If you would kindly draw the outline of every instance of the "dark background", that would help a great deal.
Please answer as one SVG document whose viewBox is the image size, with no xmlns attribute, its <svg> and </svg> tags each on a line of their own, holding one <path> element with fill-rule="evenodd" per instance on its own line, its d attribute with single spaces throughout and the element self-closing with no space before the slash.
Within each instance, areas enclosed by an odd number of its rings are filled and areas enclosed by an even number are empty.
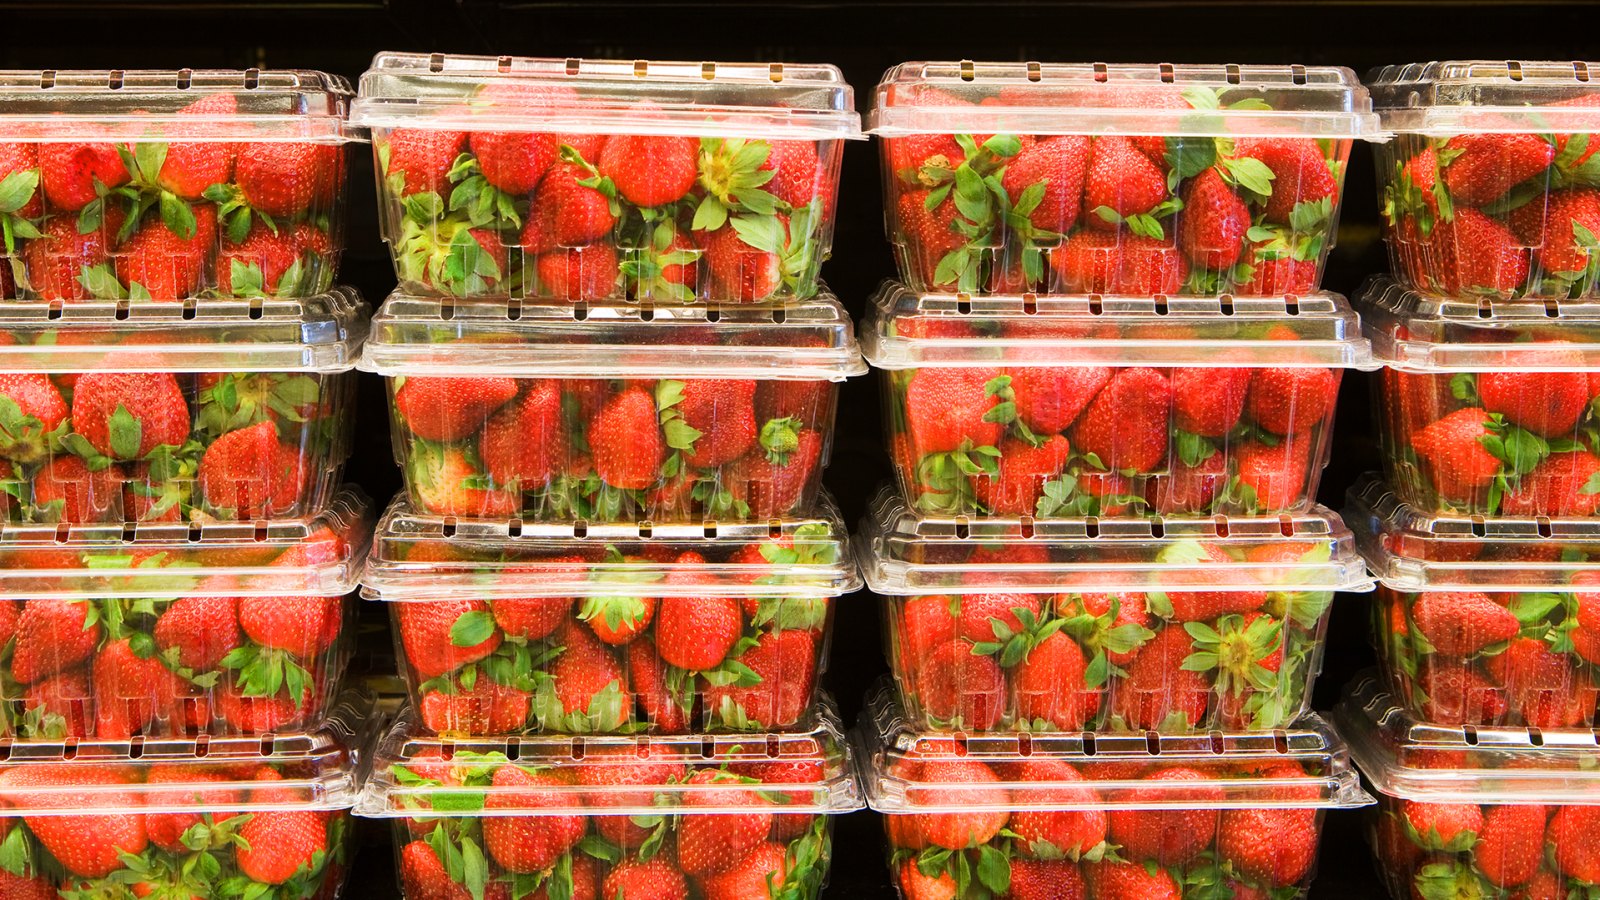
<svg viewBox="0 0 1600 900">
<path fill-rule="evenodd" d="M 913 59 L 1337 64 L 1363 72 L 1377 64 L 1447 58 L 1593 59 L 1600 7 L 1591 2 L 1403 2 L 1399 0 L 1187 3 L 1150 0 L 1055 2 L 908 0 L 851 3 L 573 2 L 523 0 L 343 0 L 204 0 L 157 2 L 0 0 L 0 66 L 7 69 L 300 67 L 327 70 L 355 80 L 380 49 L 567 57 L 828 62 L 841 66 L 863 110 L 881 73 L 895 63 Z M 834 255 L 823 274 L 846 306 L 858 315 L 876 283 L 894 270 L 882 232 L 876 152 L 870 143 L 847 147 Z M 828 485 L 853 523 L 873 485 L 889 475 L 880 440 L 875 380 L 870 375 L 844 387 Z M 1360 146 L 1352 153 L 1339 239 L 1328 268 L 1326 288 L 1346 294 L 1384 264 L 1370 156 Z M 850 720 L 867 685 L 883 670 L 876 603 L 861 593 L 839 603 L 828 684 Z M 377 234 L 370 156 L 357 146 L 353 158 L 349 240 L 342 277 L 376 303 L 394 286 L 392 268 Z M 892 898 L 880 830 L 872 813 L 859 813 L 838 823 L 830 898 Z M 1331 814 L 1313 899 L 1382 897 L 1361 837 L 1359 813 Z M 1320 494 L 1334 508 L 1356 474 L 1376 465 L 1364 377 L 1355 372 L 1344 380 L 1335 451 Z M 347 471 L 375 497 L 388 498 L 400 486 L 389 448 L 385 406 L 377 379 L 368 379 L 360 416 L 358 450 Z M 1317 706 L 1326 709 L 1353 672 L 1370 663 L 1363 597 L 1348 594 L 1335 607 Z M 381 823 L 369 823 L 348 896 L 361 900 L 396 897 L 387 832 Z M 379 640 L 388 616 L 375 607 L 366 609 L 370 639 Z"/>
</svg>

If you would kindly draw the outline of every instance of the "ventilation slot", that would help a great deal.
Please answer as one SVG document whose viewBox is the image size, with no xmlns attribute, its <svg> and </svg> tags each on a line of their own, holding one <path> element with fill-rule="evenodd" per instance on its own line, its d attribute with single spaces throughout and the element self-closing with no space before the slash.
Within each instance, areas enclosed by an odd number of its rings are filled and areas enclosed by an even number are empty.
<svg viewBox="0 0 1600 900">
<path fill-rule="evenodd" d="M 1039 82 L 1042 78 L 1042 66 L 1037 62 L 1030 61 L 1026 64 L 1027 72 L 1027 79 L 1031 82 Z"/>
<path fill-rule="evenodd" d="M 774 83 L 781 83 L 784 78 L 784 67 L 782 63 L 773 63 L 769 65 L 769 79 Z"/>
<path fill-rule="evenodd" d="M 638 524 L 638 536 L 642 539 L 651 539 L 653 532 L 653 524 L 649 521 L 643 521 Z"/>
<path fill-rule="evenodd" d="M 40 73 L 39 87 L 46 90 L 54 88 L 56 80 L 56 70 L 45 70 Z"/>
<path fill-rule="evenodd" d="M 703 533 L 705 538 L 709 540 L 715 540 L 718 536 L 718 523 L 714 521 L 703 522 Z"/>
<path fill-rule="evenodd" d="M 1226 64 L 1225 69 L 1225 79 L 1229 84 L 1236 85 L 1240 84 L 1242 79 L 1240 66 L 1236 64 Z"/>
<path fill-rule="evenodd" d="M 1471 746 L 1478 746 L 1480 739 L 1476 727 L 1472 725 L 1467 725 L 1463 727 L 1463 739 L 1465 743 Z"/>
<path fill-rule="evenodd" d="M 1287 755 L 1290 751 L 1289 741 L 1287 736 L 1282 730 L 1273 732 L 1273 745 L 1274 751 L 1280 755 Z"/>
<path fill-rule="evenodd" d="M 519 518 L 509 521 L 507 528 L 507 536 L 514 539 L 521 537 L 523 529 L 523 521 Z"/>
<path fill-rule="evenodd" d="M 511 72 L 513 58 L 509 56 L 499 56 L 496 61 L 496 67 L 498 71 L 503 74 Z"/>
<path fill-rule="evenodd" d="M 185 68 L 179 70 L 176 74 L 176 87 L 180 90 L 190 90 L 192 83 L 192 69 Z"/>
<path fill-rule="evenodd" d="M 960 77 L 963 81 L 972 82 L 975 78 L 975 69 L 973 61 L 969 60 L 962 60 L 960 63 Z"/>
<path fill-rule="evenodd" d="M 1548 539 L 1553 535 L 1553 529 L 1550 521 L 1547 517 L 1541 516 L 1536 519 L 1536 525 L 1537 531 L 1541 538 Z"/>
<path fill-rule="evenodd" d="M 644 78 L 648 76 L 648 61 L 644 60 L 636 60 L 633 65 L 633 73 L 635 77 Z"/>
<path fill-rule="evenodd" d="M 1035 533 L 1033 516 L 1022 516 L 1019 520 L 1019 529 L 1023 538 L 1028 539 L 1033 538 Z"/>
<path fill-rule="evenodd" d="M 1221 755 L 1225 753 L 1227 749 L 1225 737 L 1219 732 L 1211 732 L 1208 736 L 1211 752 L 1216 755 Z"/>
<path fill-rule="evenodd" d="M 1482 515 L 1472 515 L 1470 521 L 1471 531 L 1475 537 L 1481 538 L 1485 536 L 1487 532 L 1485 520 Z"/>
<path fill-rule="evenodd" d="M 1523 80 L 1522 64 L 1517 60 L 1507 61 L 1507 73 L 1511 81 L 1519 82 Z"/>
<path fill-rule="evenodd" d="M 444 538 L 452 538 L 456 534 L 457 522 L 454 517 L 445 517 L 441 522 L 441 533 Z"/>
<path fill-rule="evenodd" d="M 1165 84 L 1172 84 L 1175 80 L 1175 70 L 1173 65 L 1169 63 L 1161 63 L 1158 67 L 1160 81 Z"/>
<path fill-rule="evenodd" d="M 1023 312 L 1028 315 L 1034 315 L 1038 313 L 1037 294 L 1030 292 L 1024 294 L 1022 298 Z"/>
<path fill-rule="evenodd" d="M 108 76 L 108 87 L 112 90 L 119 90 L 123 87 L 125 74 L 123 70 L 112 70 Z"/>
<path fill-rule="evenodd" d="M 1104 63 L 1097 62 L 1092 65 L 1093 75 L 1093 80 L 1099 83 L 1104 83 L 1108 81 L 1108 66 Z"/>
<path fill-rule="evenodd" d="M 956 296 L 956 307 L 958 312 L 962 315 L 970 315 L 972 311 L 971 294 L 961 293 Z"/>
<path fill-rule="evenodd" d="M 1157 756 L 1161 755 L 1162 750 L 1160 737 L 1158 733 L 1151 731 L 1145 733 L 1146 752 L 1152 756 Z"/>
<path fill-rule="evenodd" d="M 1302 86 L 1308 83 L 1307 72 L 1305 66 L 1298 64 L 1294 64 L 1290 66 L 1291 80 L 1293 84 Z"/>
<path fill-rule="evenodd" d="M 434 53 L 429 56 L 428 65 L 429 71 L 433 73 L 439 73 L 443 71 L 445 66 L 445 56 L 441 53 Z"/>
<path fill-rule="evenodd" d="M 1150 519 L 1150 525 L 1152 536 L 1157 539 L 1164 539 L 1165 535 L 1165 530 L 1164 521 L 1158 517 Z"/>
<path fill-rule="evenodd" d="M 192 523 L 188 526 L 187 533 L 187 541 L 190 543 L 200 543 L 203 541 L 204 533 L 200 523 Z"/>
<path fill-rule="evenodd" d="M 261 73 L 259 69 L 253 67 L 244 71 L 244 88 L 247 90 L 256 90 L 260 85 L 260 77 Z"/>
<path fill-rule="evenodd" d="M 1213 521 L 1216 538 L 1227 538 L 1230 534 L 1230 524 L 1226 516 L 1222 515 L 1217 515 Z"/>
<path fill-rule="evenodd" d="M 1577 61 L 1573 63 L 1575 79 L 1580 82 L 1587 83 L 1590 79 L 1587 63 L 1582 61 Z"/>
<path fill-rule="evenodd" d="M 564 68 L 565 74 L 569 76 L 574 76 L 580 73 L 580 60 L 573 58 L 566 58 Z"/>
<path fill-rule="evenodd" d="M 965 540 L 970 537 L 970 524 L 967 516 L 958 516 L 954 523 L 955 534 L 958 539 Z"/>
<path fill-rule="evenodd" d="M 716 73 L 716 63 L 712 62 L 702 62 L 701 67 L 701 78 L 707 81 L 711 81 L 715 79 Z"/>
<path fill-rule="evenodd" d="M 1087 537 L 1092 538 L 1098 538 L 1100 533 L 1098 521 L 1098 517 L 1091 516 L 1084 519 L 1084 526 Z"/>
</svg>

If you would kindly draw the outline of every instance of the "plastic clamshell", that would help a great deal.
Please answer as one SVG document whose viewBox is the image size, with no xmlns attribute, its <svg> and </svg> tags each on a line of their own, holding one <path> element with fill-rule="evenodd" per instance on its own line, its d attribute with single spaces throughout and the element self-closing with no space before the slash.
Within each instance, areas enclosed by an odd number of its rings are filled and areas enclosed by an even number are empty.
<svg viewBox="0 0 1600 900">
<path fill-rule="evenodd" d="M 1385 472 L 1400 498 L 1424 514 L 1567 518 L 1590 517 L 1600 513 L 1600 498 L 1583 487 L 1600 466 L 1594 450 L 1597 418 L 1589 405 L 1600 376 L 1600 304 L 1587 301 L 1552 302 L 1546 305 L 1492 300 L 1453 300 L 1428 297 L 1380 277 L 1366 283 L 1357 302 L 1377 356 L 1387 366 L 1373 382 L 1374 404 Z"/>
<path fill-rule="evenodd" d="M 1534 133 L 1585 132 L 1600 129 L 1600 111 L 1594 99 L 1600 92 L 1591 80 L 1593 72 L 1600 72 L 1600 63 L 1577 61 L 1481 60 L 1452 60 L 1386 66 L 1372 71 L 1366 80 L 1372 102 L 1385 131 L 1445 137 L 1466 133 Z"/>
<path fill-rule="evenodd" d="M 1335 402 L 1343 369 L 1373 367 L 1356 315 L 1342 297 L 1331 294 L 1270 298 L 922 295 L 889 281 L 880 288 L 863 325 L 864 354 L 885 380 L 885 427 L 898 480 L 908 501 L 930 513 L 1040 517 L 1302 513 L 1310 511 L 1330 449 Z"/>
<path fill-rule="evenodd" d="M 302 299 L 205 300 L 182 304 L 76 303 L 60 305 L 0 300 L 0 405 L 9 410 L 0 439 L 0 519 L 13 522 L 100 523 L 306 518 L 325 506 L 340 481 L 354 419 L 355 361 L 368 330 L 368 308 L 355 291 L 342 288 Z"/>
<path fill-rule="evenodd" d="M 790 309 L 741 308 L 712 313 L 705 306 L 651 311 L 635 307 L 518 307 L 485 303 L 462 304 L 397 294 L 378 315 L 360 366 L 388 378 L 393 446 L 415 508 L 443 515 L 547 521 L 757 521 L 810 514 L 831 449 L 838 382 L 866 371 L 847 312 L 830 295 Z"/>
<path fill-rule="evenodd" d="M 543 302 L 626 300 L 664 305 L 723 302 L 789 304 L 816 293 L 818 268 L 830 253 L 843 140 L 862 138 L 851 90 L 836 67 L 824 65 L 686 63 L 380 53 L 363 78 L 352 121 L 372 131 L 383 234 L 391 249 L 402 290 L 462 297 L 524 297 Z"/>
<path fill-rule="evenodd" d="M 816 688 L 826 664 L 834 599 L 860 586 L 843 525 L 829 502 L 817 517 L 750 525 L 704 526 L 510 524 L 412 515 L 401 499 L 386 513 L 364 583 L 366 596 L 391 602 L 397 657 L 420 724 L 437 733 L 457 735 L 572 733 L 805 730 L 814 720 Z"/>
</svg>

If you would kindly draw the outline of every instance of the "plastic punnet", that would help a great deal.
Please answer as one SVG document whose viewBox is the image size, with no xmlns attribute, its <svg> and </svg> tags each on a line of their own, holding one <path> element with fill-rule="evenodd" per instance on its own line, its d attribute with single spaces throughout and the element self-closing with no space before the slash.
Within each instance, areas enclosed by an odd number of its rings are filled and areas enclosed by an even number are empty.
<svg viewBox="0 0 1600 900">
<path fill-rule="evenodd" d="M 1286 727 L 1305 713 L 1322 658 L 1326 620 L 1336 590 L 1369 590 L 1370 583 L 1340 519 L 1325 508 L 1293 518 L 1179 520 L 1155 524 L 1142 518 L 1040 522 L 989 520 L 967 522 L 917 517 L 887 490 L 880 492 L 857 539 L 858 556 L 871 588 L 883 598 L 887 651 L 907 715 L 925 729 L 995 732 L 1259 730 Z"/>
<path fill-rule="evenodd" d="M 1312 292 L 1320 285 L 1325 255 L 1333 243 L 1346 162 L 1353 139 L 1375 137 L 1377 122 L 1365 91 L 1348 68 L 1298 66 L 1045 64 L 1039 62 L 906 62 L 887 71 L 877 88 L 868 130 L 881 139 L 887 231 L 903 278 L 919 291 L 1280 295 Z"/>
<path fill-rule="evenodd" d="M 1297 298 L 1196 298 L 921 295 L 890 281 L 880 288 L 862 330 L 866 357 L 886 378 L 886 429 L 896 473 L 907 501 L 930 513 L 1052 517 L 1304 512 L 1310 509 L 1330 448 L 1335 401 L 1343 369 L 1370 367 L 1370 353 L 1355 315 L 1341 296 L 1321 294 Z"/>
<path fill-rule="evenodd" d="M 818 269 L 830 252 L 843 141 L 861 137 L 852 91 L 834 66 L 489 57 L 384 52 L 363 75 L 351 122 L 371 130 L 376 156 L 381 222 L 403 290 L 461 297 L 511 296 L 551 302 L 623 300 L 656 304 L 794 302 L 816 293 Z"/>
<path fill-rule="evenodd" d="M 63 528 L 15 525 L 0 527 L 0 629 L 11 649 L 3 666 L 3 728 L 18 740 L 115 739 L 275 733 L 318 722 L 337 691 L 352 644 L 352 606 L 344 600 L 353 589 L 371 539 L 370 503 L 356 489 L 346 489 L 316 518 L 301 522 Z"/>
<path fill-rule="evenodd" d="M 1024 737 L 927 732 L 899 708 L 893 691 L 885 684 L 872 693 L 857 736 L 869 804 L 885 818 L 893 878 L 905 900 L 915 900 L 937 886 L 945 897 L 972 898 L 1021 893 L 1035 885 L 1056 884 L 1064 895 L 1101 898 L 1202 896 L 1217 887 L 1246 897 L 1257 891 L 1285 897 L 1304 897 L 1311 881 L 1324 811 L 1369 805 L 1341 740 L 1315 715 L 1273 734 L 1131 735 L 1074 734 Z"/>
<path fill-rule="evenodd" d="M 1409 287 L 1449 296 L 1530 299 L 1600 298 L 1593 253 L 1600 220 L 1600 160 L 1594 159 L 1595 133 L 1600 131 L 1600 92 L 1590 79 L 1597 63 L 1506 60 L 1463 60 L 1388 66 L 1369 75 L 1373 103 L 1394 141 L 1374 148 L 1386 234 L 1394 275 Z"/>
<path fill-rule="evenodd" d="M 746 525 L 693 526 L 569 525 L 448 520 L 414 513 L 399 499 L 384 516 L 364 582 L 366 596 L 390 602 L 398 657 L 421 725 L 444 735 L 485 735 L 554 732 L 585 733 L 804 730 L 813 722 L 815 689 L 827 657 L 833 600 L 860 586 L 843 524 L 829 502 L 814 516 Z"/>
<path fill-rule="evenodd" d="M 741 521 L 809 514 L 832 443 L 837 383 L 865 371 L 847 312 L 829 295 L 789 309 L 741 308 L 714 312 L 704 307 L 647 310 L 632 306 L 573 308 L 474 303 L 395 295 L 378 315 L 361 366 L 388 379 L 395 453 L 414 507 L 441 515 L 550 521 Z"/>
<path fill-rule="evenodd" d="M 81 524 L 308 518 L 324 507 L 337 485 L 349 450 L 356 357 L 368 330 L 368 308 L 353 290 L 343 288 L 300 299 L 206 300 L 183 304 L 80 303 L 63 306 L 12 301 L 0 306 L 0 521 Z"/>
<path fill-rule="evenodd" d="M 816 900 L 825 884 L 831 855 L 832 816 L 863 808 L 848 748 L 830 707 L 812 731 L 788 734 L 654 737 L 645 743 L 631 737 L 456 739 L 429 737 L 413 718 L 402 719 L 381 746 L 357 814 L 393 820 L 403 895 L 411 900 L 431 896 L 435 885 L 451 882 L 465 893 L 509 889 L 512 894 L 541 890 L 552 896 L 595 897 L 628 896 L 644 884 L 667 889 L 675 896 L 703 898 L 777 896 Z"/>
<path fill-rule="evenodd" d="M 307 296 L 330 289 L 343 247 L 345 117 L 352 92 L 346 80 L 322 72 L 293 70 L 73 70 L 0 72 L 0 122 L 8 141 L 0 155 L 0 297 L 68 303 L 90 300 L 172 301 L 193 297 Z"/>
</svg>

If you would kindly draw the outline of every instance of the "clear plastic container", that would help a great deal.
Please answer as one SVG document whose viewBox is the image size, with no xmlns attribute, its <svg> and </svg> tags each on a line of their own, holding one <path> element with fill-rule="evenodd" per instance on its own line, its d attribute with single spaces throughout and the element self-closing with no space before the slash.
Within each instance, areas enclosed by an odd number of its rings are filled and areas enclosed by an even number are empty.
<svg viewBox="0 0 1600 900">
<path fill-rule="evenodd" d="M 814 723 L 816 688 L 827 658 L 833 600 L 861 586 L 842 522 L 830 502 L 820 503 L 818 515 L 746 525 L 572 525 L 454 520 L 412 512 L 402 497 L 385 513 L 363 583 L 365 596 L 389 602 L 401 669 L 421 726 L 448 735 L 499 735 L 547 732 L 600 733 L 804 730 Z"/>
<path fill-rule="evenodd" d="M 816 293 L 819 266 L 830 254 L 843 140 L 862 138 L 852 90 L 836 66 L 529 58 L 383 52 L 362 77 L 351 124 L 370 129 L 376 158 L 381 224 L 403 291 L 462 297 L 522 297 L 550 302 L 630 300 L 666 306 L 690 303 L 788 303 Z"/>
<path fill-rule="evenodd" d="M 1600 298 L 1593 253 L 1600 214 L 1600 159 L 1594 158 L 1600 126 L 1600 90 L 1591 79 L 1599 64 L 1593 62 L 1501 60 L 1427 62 L 1383 67 L 1369 76 L 1373 104 L 1393 141 L 1374 147 L 1385 232 L 1394 274 L 1408 286 L 1435 294 L 1464 297 L 1561 299 Z"/>
<path fill-rule="evenodd" d="M 353 92 L 343 77 L 305 70 L 182 70 L 53 70 L 0 72 L 0 126 L 8 140 L 0 156 L 0 297 L 68 303 L 93 300 L 171 301 L 194 297 L 305 297 L 330 289 L 344 244 L 345 118 Z"/>
<path fill-rule="evenodd" d="M 826 882 L 831 855 L 832 817 L 864 807 L 848 749 L 831 710 L 811 732 L 741 736 L 615 737 L 456 740 L 428 737 L 414 719 L 404 718 L 382 743 L 356 812 L 361 816 L 392 820 L 400 883 L 404 900 L 425 900 L 436 896 L 657 897 L 749 900 L 764 896 L 816 900 Z"/>
<path fill-rule="evenodd" d="M 857 539 L 858 556 L 870 587 L 883 598 L 887 653 L 909 720 L 931 730 L 1070 732 L 1255 730 L 1287 727 L 1306 712 L 1322 659 L 1327 618 L 1336 591 L 1367 591 L 1372 586 L 1343 522 L 1326 508 L 1296 517 L 1179 520 L 1111 519 L 1046 522 L 921 518 L 886 489 L 879 493 Z"/>
<path fill-rule="evenodd" d="M 60 897 L 273 897 L 331 900 L 338 897 L 356 849 L 350 815 L 364 775 L 366 747 L 376 731 L 370 696 L 345 694 L 325 725 L 312 730 L 249 738 L 99 740 L 4 744 L 8 759 L 0 778 L 0 798 L 7 810 L 0 895 L 17 900 Z"/>
<path fill-rule="evenodd" d="M 1357 304 L 1375 356 L 1386 366 L 1374 383 L 1374 402 L 1386 474 L 1404 501 L 1425 513 L 1522 517 L 1588 517 L 1600 514 L 1600 496 L 1589 483 L 1600 470 L 1600 417 L 1590 404 L 1600 392 L 1600 303 L 1584 301 L 1533 303 L 1427 297 L 1386 278 L 1372 278 L 1362 287 Z"/>
<path fill-rule="evenodd" d="M 880 288 L 862 328 L 865 355 L 886 379 L 885 415 L 892 462 L 906 500 L 927 513 L 1054 517 L 1086 516 L 1297 513 L 1310 510 L 1330 448 L 1336 397 L 1344 368 L 1370 368 L 1370 350 L 1345 299 L 1329 293 L 1295 298 L 1160 298 L 1122 296 L 920 295 L 892 281 Z"/>
<path fill-rule="evenodd" d="M 164 738 L 273 733 L 317 723 L 336 694 L 353 641 L 353 605 L 345 598 L 354 588 L 371 540 L 371 503 L 355 488 L 346 488 L 317 518 L 296 522 L 61 527 L 14 525 L 0 527 L 0 644 L 11 648 L 0 665 L 7 691 L 0 695 L 0 729 L 16 740 Z"/>
<path fill-rule="evenodd" d="M 866 371 L 847 312 L 829 295 L 790 309 L 696 307 L 654 310 L 631 306 L 581 308 L 473 303 L 395 294 L 377 315 L 360 367 L 388 379 L 394 451 L 415 509 L 449 516 L 550 521 L 746 521 L 810 514 L 831 448 L 837 383 Z"/>
<path fill-rule="evenodd" d="M 1600 725 L 1600 686 L 1593 673 L 1600 658 L 1600 523 L 1591 519 L 1561 520 L 1429 516 L 1404 505 L 1385 484 L 1370 476 L 1350 491 L 1348 512 L 1361 550 L 1380 579 L 1374 612 L 1374 638 L 1382 674 L 1392 694 L 1419 720 L 1450 726 L 1523 726 L 1559 728 Z"/>
<path fill-rule="evenodd" d="M 1319 288 L 1327 252 L 1333 244 L 1351 140 L 1375 136 L 1377 123 L 1366 91 L 1349 69 L 1322 66 L 963 62 L 903 62 L 880 80 L 868 122 L 882 149 L 886 226 L 902 277 L 918 291 L 1276 295 L 1309 293 Z"/>
<path fill-rule="evenodd" d="M 303 299 L 208 300 L 182 304 L 81 303 L 64 306 L 0 300 L 0 521 L 81 524 L 310 518 L 327 503 L 336 488 L 349 450 L 356 356 L 368 330 L 368 308 L 355 291 L 343 288 Z"/>
<path fill-rule="evenodd" d="M 1600 876 L 1595 869 L 1595 828 L 1600 822 L 1600 745 L 1593 730 L 1448 727 L 1417 721 L 1370 676 L 1356 680 L 1331 716 L 1350 746 L 1351 754 L 1379 799 L 1369 819 L 1368 837 L 1377 858 L 1378 871 L 1396 900 L 1419 897 L 1472 897 L 1487 900 L 1532 900 L 1581 896 Z"/>
<path fill-rule="evenodd" d="M 904 900 L 938 896 L 971 900 L 992 897 L 1054 896 L 1106 899 L 1172 897 L 1305 897 L 1312 878 L 1325 811 L 1370 805 L 1340 738 L 1314 715 L 1272 734 L 1000 736 L 926 732 L 897 706 L 893 692 L 884 685 L 872 693 L 856 734 L 869 804 L 884 816 L 892 876 Z"/>
</svg>

